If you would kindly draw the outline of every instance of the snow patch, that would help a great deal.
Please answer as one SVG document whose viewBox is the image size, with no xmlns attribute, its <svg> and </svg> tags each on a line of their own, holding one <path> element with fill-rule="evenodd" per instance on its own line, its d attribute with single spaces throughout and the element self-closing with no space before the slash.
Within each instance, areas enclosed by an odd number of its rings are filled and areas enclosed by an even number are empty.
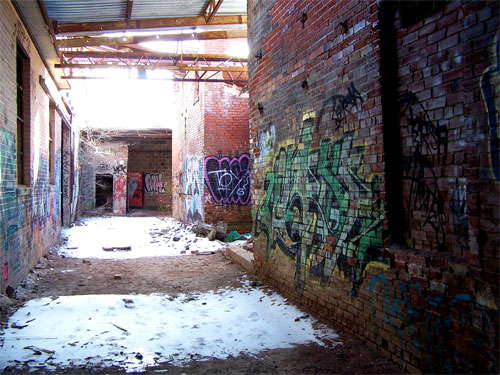
<svg viewBox="0 0 500 375">
<path fill-rule="evenodd" d="M 167 217 L 93 217 L 82 219 L 81 225 L 63 229 L 62 236 L 68 239 L 66 243 L 59 248 L 58 253 L 67 257 L 80 258 L 111 259 L 128 259 L 144 257 L 189 255 L 195 253 L 214 252 L 228 245 L 216 240 L 210 241 L 206 238 L 197 237 L 191 230 L 175 219 Z M 131 246 L 131 251 L 106 251 L 102 248 L 123 248 Z"/>
<path fill-rule="evenodd" d="M 83 365 L 99 367 L 119 366 L 128 371 L 143 371 L 146 367 L 166 362 L 182 366 L 193 360 L 222 359 L 241 354 L 254 355 L 266 349 L 289 348 L 297 344 L 316 343 L 323 346 L 339 344 L 338 337 L 333 330 L 315 321 L 275 293 L 266 293 L 262 288 L 250 288 L 248 281 L 243 287 L 235 290 L 227 288 L 206 293 L 182 294 L 176 297 L 161 294 L 143 295 L 86 295 L 36 299 L 28 302 L 11 317 L 3 335 L 3 346 L 0 350 L 0 369 L 10 366 L 16 368 L 26 365 L 33 369 L 43 367 L 51 370 Z"/>
</svg>

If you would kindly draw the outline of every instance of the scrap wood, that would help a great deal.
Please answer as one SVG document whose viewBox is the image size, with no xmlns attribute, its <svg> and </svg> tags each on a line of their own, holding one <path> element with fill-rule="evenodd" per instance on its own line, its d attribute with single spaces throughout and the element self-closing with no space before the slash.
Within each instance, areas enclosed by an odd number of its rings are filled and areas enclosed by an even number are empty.
<svg viewBox="0 0 500 375">
<path fill-rule="evenodd" d="M 131 246 L 114 246 L 112 247 L 103 247 L 104 252 L 105 251 L 110 251 L 108 252 L 115 251 L 131 251 Z"/>
</svg>

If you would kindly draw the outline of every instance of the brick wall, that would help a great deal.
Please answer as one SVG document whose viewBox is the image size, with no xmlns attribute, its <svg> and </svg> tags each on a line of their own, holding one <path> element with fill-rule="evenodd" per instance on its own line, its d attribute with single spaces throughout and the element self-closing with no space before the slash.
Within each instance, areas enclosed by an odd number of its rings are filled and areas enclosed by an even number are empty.
<svg viewBox="0 0 500 375">
<path fill-rule="evenodd" d="M 178 190 L 182 190 L 177 201 L 178 211 L 174 209 L 175 216 L 189 223 L 198 219 L 210 223 L 224 222 L 228 224 L 228 230 L 237 230 L 243 233 L 251 230 L 251 214 L 250 197 L 251 191 L 248 128 L 248 99 L 237 90 L 224 84 L 208 83 L 183 83 L 180 89 L 182 98 L 180 131 L 174 142 L 179 144 L 176 154 L 183 162 L 174 163 L 174 177 L 180 181 Z M 230 53 L 242 40 L 219 40 L 204 42 L 206 53 Z M 176 194 L 174 189 L 174 207 L 176 206 Z M 179 168 L 182 164 L 182 174 Z"/>
<path fill-rule="evenodd" d="M 132 146 L 129 148 L 128 171 L 143 171 L 144 209 L 159 210 L 164 210 L 168 213 L 172 213 L 172 162 L 171 139 L 160 145 L 153 144 Z"/>
<path fill-rule="evenodd" d="M 393 3 L 369 1 L 292 2 L 284 1 L 248 1 L 250 57 L 250 153 L 252 161 L 252 202 L 254 213 L 254 248 L 258 275 L 301 305 L 357 335 L 410 372 L 498 372 L 499 307 L 498 288 L 499 235 L 498 122 L 498 2 L 452 2 L 430 9 L 434 2 L 411 8 L 416 2 Z"/>
<path fill-rule="evenodd" d="M 172 168 L 173 176 L 173 211 L 174 217 L 186 223 L 204 220 L 203 203 L 203 166 L 204 144 L 204 124 L 203 120 L 204 102 L 203 92 L 205 83 L 181 83 L 177 85 L 179 114 L 178 119 L 178 125 L 173 132 L 173 164 Z"/>
<path fill-rule="evenodd" d="M 61 135 L 62 129 L 61 118 L 49 104 L 49 97 L 40 83 L 40 77 L 48 83 L 51 79 L 29 35 L 10 2 L 0 2 L 0 59 L 2 63 L 0 67 L 0 212 L 0 239 L 1 247 L 0 260 L 1 264 L 0 277 L 1 292 L 5 292 L 7 286 L 15 287 L 41 257 L 58 239 L 61 227 Z M 23 172 L 26 178 L 22 185 L 18 185 L 17 156 L 17 120 L 16 51 L 18 42 L 30 61 L 23 71 L 29 82 L 23 91 L 26 96 L 25 131 L 23 138 L 28 142 L 24 156 L 26 160 Z M 51 145 L 51 137 L 53 154 L 49 152 Z M 51 121 L 53 126 L 52 135 L 50 129 Z M 62 102 L 55 105 L 62 106 Z"/>
</svg>

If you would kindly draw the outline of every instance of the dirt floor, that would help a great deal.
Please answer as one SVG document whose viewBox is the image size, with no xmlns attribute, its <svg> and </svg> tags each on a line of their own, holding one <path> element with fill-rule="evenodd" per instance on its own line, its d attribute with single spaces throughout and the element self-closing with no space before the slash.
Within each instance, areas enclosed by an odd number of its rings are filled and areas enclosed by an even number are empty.
<svg viewBox="0 0 500 375">
<path fill-rule="evenodd" d="M 238 280 L 246 273 L 240 266 L 227 259 L 220 253 L 208 255 L 195 255 L 179 257 L 162 257 L 125 260 L 107 260 L 63 258 L 53 253 L 49 253 L 36 268 L 17 291 L 17 298 L 28 299 L 50 296 L 89 294 L 139 294 L 162 293 L 174 295 L 182 293 L 199 291 L 203 292 L 227 286 L 240 286 Z M 403 374 L 402 370 L 365 346 L 358 340 L 337 330 L 343 344 L 332 348 L 321 347 L 315 344 L 297 346 L 291 349 L 278 349 L 265 351 L 254 357 L 244 355 L 224 360 L 195 361 L 188 367 L 178 367 L 166 364 L 146 369 L 148 374 L 164 373 L 173 374 Z M 123 374 L 125 370 L 114 368 L 72 368 L 58 370 L 57 374 Z M 41 369 L 36 369 L 37 374 L 51 373 Z M 12 373 L 21 374 L 19 370 L 14 369 Z M 8 368 L 3 373 L 10 373 Z"/>
</svg>

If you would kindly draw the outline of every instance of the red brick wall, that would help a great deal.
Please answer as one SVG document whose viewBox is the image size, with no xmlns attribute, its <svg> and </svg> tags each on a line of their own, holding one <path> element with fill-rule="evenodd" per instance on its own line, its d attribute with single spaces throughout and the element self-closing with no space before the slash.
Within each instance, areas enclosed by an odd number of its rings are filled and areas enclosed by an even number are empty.
<svg viewBox="0 0 500 375">
<path fill-rule="evenodd" d="M 202 95 L 204 83 L 179 83 L 178 88 L 178 107 L 180 112 L 178 118 L 178 125 L 173 132 L 173 206 L 173 213 L 175 218 L 187 223 L 204 220 L 203 205 L 203 174 L 204 136 L 204 120 L 203 116 L 204 106 L 204 96 Z"/>
<path fill-rule="evenodd" d="M 498 261 L 499 257 L 498 146 L 498 60 L 494 52 L 498 45 L 498 2 L 448 2 L 444 8 L 424 10 L 431 2 L 405 12 L 412 2 L 400 2 L 408 24 L 402 25 L 399 3 L 369 1 L 292 2 L 284 1 L 248 1 L 250 57 L 250 129 L 254 223 L 254 248 L 258 275 L 304 306 L 359 336 L 411 372 L 498 372 Z"/>
<path fill-rule="evenodd" d="M 246 94 L 240 95 L 240 89 L 223 84 L 205 85 L 205 157 L 204 161 L 205 191 L 204 209 L 206 220 L 212 223 L 223 222 L 228 223 L 228 231 L 237 230 L 242 234 L 251 231 L 252 225 L 250 200 L 251 194 L 248 116 L 248 98 Z M 236 40 L 207 41 L 207 49 L 216 53 L 230 53 L 233 47 L 242 41 Z"/>
<path fill-rule="evenodd" d="M 174 177 L 178 182 L 177 194 L 174 190 L 174 214 L 188 223 L 196 217 L 210 223 L 224 222 L 228 224 L 228 231 L 237 230 L 243 233 L 250 231 L 252 226 L 250 199 L 251 192 L 248 123 L 248 99 L 244 94 L 240 96 L 240 90 L 221 83 L 183 83 L 180 89 L 182 98 L 180 124 L 178 136 L 174 136 L 179 161 L 174 164 Z M 207 41 L 204 50 L 208 53 L 230 54 L 234 46 L 242 42 L 241 40 L 221 40 L 219 41 Z"/>
</svg>

